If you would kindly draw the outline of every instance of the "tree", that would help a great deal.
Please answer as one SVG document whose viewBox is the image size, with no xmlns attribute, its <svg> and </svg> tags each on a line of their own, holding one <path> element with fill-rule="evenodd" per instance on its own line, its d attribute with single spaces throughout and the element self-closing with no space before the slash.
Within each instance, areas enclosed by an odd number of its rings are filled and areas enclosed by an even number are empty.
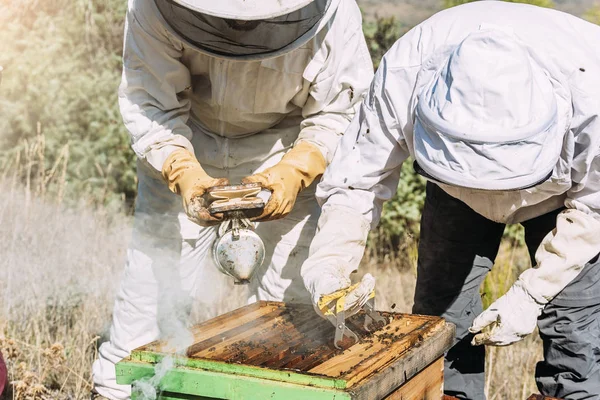
<svg viewBox="0 0 600 400">
<path fill-rule="evenodd" d="M 396 20 L 394 16 L 389 17 L 378 17 L 374 26 L 371 24 L 365 24 L 363 29 L 365 34 L 366 41 L 373 61 L 374 68 L 377 68 L 380 61 L 383 56 L 389 49 L 403 34 L 400 24 Z"/>
<path fill-rule="evenodd" d="M 129 137 L 122 122 L 117 103 L 117 88 L 120 80 L 123 27 L 127 2 L 120 0 L 24 0 L 3 2 L 0 23 L 2 30 L 0 42 L 0 63 L 4 68 L 0 104 L 0 165 L 12 165 L 11 170 L 26 182 L 31 177 L 42 177 L 40 181 L 48 181 L 53 174 L 46 176 L 45 170 L 51 172 L 64 155 L 63 149 L 68 149 L 62 180 L 66 189 L 65 198 L 93 198 L 99 202 L 120 201 L 123 197 L 133 199 L 136 187 L 135 169 L 135 157 L 131 149 Z"/>
<path fill-rule="evenodd" d="M 600 24 L 600 5 L 595 5 L 594 7 L 585 12 L 584 16 L 583 16 L 586 20 L 595 24 Z"/>
</svg>

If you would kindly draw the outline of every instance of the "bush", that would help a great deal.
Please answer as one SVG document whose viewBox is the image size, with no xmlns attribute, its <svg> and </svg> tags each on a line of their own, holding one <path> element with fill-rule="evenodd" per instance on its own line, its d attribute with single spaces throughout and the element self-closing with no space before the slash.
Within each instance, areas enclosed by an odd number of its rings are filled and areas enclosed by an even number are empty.
<svg viewBox="0 0 600 400">
<path fill-rule="evenodd" d="M 365 22 L 363 25 L 363 29 L 365 37 L 371 56 L 373 63 L 375 69 L 378 68 L 380 60 L 393 44 L 402 36 L 403 32 L 401 24 L 393 17 L 379 17 L 375 23 L 369 22 Z"/>
<path fill-rule="evenodd" d="M 102 203 L 124 197 L 133 198 L 135 191 L 134 155 L 130 148 L 129 139 L 119 114 L 116 95 L 121 73 L 122 31 L 127 2 L 119 0 L 88 1 L 58 0 L 50 2 L 39 0 L 22 0 L 13 2 L 5 2 L 0 18 L 2 37 L 0 41 L 0 65 L 4 66 L 0 103 L 0 129 L 4 134 L 0 140 L 1 158 L 5 165 L 14 165 L 17 158 L 22 161 L 31 141 L 43 134 L 47 156 L 43 161 L 45 165 L 34 164 L 29 166 L 34 175 L 54 165 L 67 145 L 68 161 L 66 170 L 67 198 L 74 198 L 84 194 Z M 24 172 L 20 172 L 23 181 L 28 177 Z"/>
</svg>

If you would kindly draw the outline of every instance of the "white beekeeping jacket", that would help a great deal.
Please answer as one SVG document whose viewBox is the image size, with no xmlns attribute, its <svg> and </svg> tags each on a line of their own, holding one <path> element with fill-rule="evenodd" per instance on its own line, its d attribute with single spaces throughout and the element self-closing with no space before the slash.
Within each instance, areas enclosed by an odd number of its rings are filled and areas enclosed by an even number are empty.
<svg viewBox="0 0 600 400">
<path fill-rule="evenodd" d="M 264 155 L 268 155 L 273 142 L 262 143 L 260 132 L 280 127 L 299 126 L 300 132 L 290 139 L 311 142 L 320 148 L 326 159 L 330 161 L 338 141 L 353 117 L 372 77 L 372 66 L 362 31 L 360 12 L 354 0 L 341 0 L 333 15 L 316 36 L 295 50 L 276 57 L 253 61 L 237 61 L 207 55 L 181 39 L 164 20 L 153 0 L 130 0 L 125 33 L 124 62 L 122 82 L 119 92 L 119 103 L 124 120 L 132 138 L 133 148 L 138 156 L 159 171 L 167 155 L 177 147 L 184 147 L 194 151 L 191 141 L 193 133 L 203 136 L 194 140 L 199 161 L 218 167 L 226 167 L 225 159 L 235 160 L 241 157 L 226 152 L 226 140 L 256 135 L 256 148 L 264 148 Z M 218 146 L 208 147 L 216 141 L 220 141 Z"/>
</svg>

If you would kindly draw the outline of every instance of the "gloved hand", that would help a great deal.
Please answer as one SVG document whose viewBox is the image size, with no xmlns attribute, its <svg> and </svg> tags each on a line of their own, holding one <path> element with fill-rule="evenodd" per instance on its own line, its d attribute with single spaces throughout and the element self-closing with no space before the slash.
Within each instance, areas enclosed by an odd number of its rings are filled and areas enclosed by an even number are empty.
<svg viewBox="0 0 600 400">
<path fill-rule="evenodd" d="M 167 182 L 170 190 L 175 193 L 181 195 L 185 212 L 190 220 L 202 226 L 208 226 L 217 224 L 222 221 L 222 216 L 217 215 L 211 216 L 207 209 L 208 205 L 206 199 L 203 197 L 207 189 L 215 186 L 228 185 L 228 180 L 224 178 L 217 179 L 210 176 L 204 171 L 194 155 L 187 149 L 181 148 L 171 153 L 165 161 L 162 170 L 162 175 Z"/>
<path fill-rule="evenodd" d="M 306 142 L 299 142 L 284 156 L 280 162 L 264 171 L 242 179 L 242 183 L 259 183 L 265 188 L 273 192 L 261 215 L 251 220 L 266 221 L 282 218 L 291 212 L 299 192 L 309 186 L 318 176 L 322 175 L 326 167 L 326 161 L 320 150 L 316 146 Z"/>
<path fill-rule="evenodd" d="M 472 341 L 472 345 L 476 346 L 481 345 L 506 346 L 521 340 L 525 337 L 533 332 L 536 326 L 538 317 L 543 309 L 544 305 L 537 302 L 528 292 L 521 281 L 517 281 L 509 290 L 509 291 L 497 300 L 486 310 L 477 317 L 469 329 L 470 333 L 477 333 Z"/>
<path fill-rule="evenodd" d="M 322 295 L 316 303 L 315 311 L 324 318 L 328 315 L 335 315 L 338 310 L 336 310 L 336 305 L 341 303 L 346 319 L 360 311 L 365 304 L 370 299 L 375 287 L 375 278 L 368 273 L 363 276 L 361 282 L 351 286 L 349 280 L 345 277 L 324 277 L 324 279 L 329 278 L 333 292 Z"/>
<path fill-rule="evenodd" d="M 324 305 L 336 292 L 350 288 L 345 294 L 346 298 L 345 309 L 351 312 L 355 309 L 360 309 L 368 299 L 368 295 L 373 291 L 375 280 L 371 275 L 366 274 L 358 285 L 351 287 L 350 274 L 357 269 L 364 252 L 369 228 L 369 223 L 362 215 L 347 207 L 325 204 L 318 222 L 317 232 L 310 246 L 309 256 L 300 269 L 305 286 L 311 295 L 313 305 L 317 313 L 323 316 L 325 312 Z"/>
<path fill-rule="evenodd" d="M 591 215 L 575 209 L 566 209 L 557 216 L 556 228 L 547 234 L 536 251 L 536 267 L 525 270 L 507 293 L 492 304 L 489 308 L 476 318 L 469 330 L 473 333 L 483 332 L 474 337 L 472 345 L 484 344 L 501 346 L 513 343 L 533 332 L 539 315 L 544 306 L 565 288 L 581 271 L 587 262 L 600 252 L 600 221 Z"/>
<path fill-rule="evenodd" d="M 519 278 L 525 286 L 529 294 L 539 303 L 547 303 L 563 290 L 579 274 L 586 264 L 600 252 L 600 218 L 575 209 L 567 209 L 558 214 L 556 228 L 545 236 L 536 252 L 535 256 L 537 266 L 524 271 Z"/>
</svg>

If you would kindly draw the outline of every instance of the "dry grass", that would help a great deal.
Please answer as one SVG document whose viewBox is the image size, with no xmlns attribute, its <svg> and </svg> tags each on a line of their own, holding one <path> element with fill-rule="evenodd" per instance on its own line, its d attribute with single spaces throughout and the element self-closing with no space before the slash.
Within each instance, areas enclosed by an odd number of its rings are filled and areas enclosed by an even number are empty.
<svg viewBox="0 0 600 400">
<path fill-rule="evenodd" d="M 91 383 L 91 364 L 95 358 L 98 344 L 104 340 L 109 325 L 112 303 L 122 271 L 126 248 L 130 233 L 130 218 L 118 211 L 94 208 L 83 201 L 68 207 L 60 203 L 65 183 L 59 172 L 65 167 L 57 164 L 42 172 L 31 166 L 43 165 L 43 138 L 39 137 L 19 159 L 20 170 L 12 174 L 3 174 L 0 189 L 0 348 L 7 359 L 11 384 L 5 398 L 34 400 L 47 399 L 88 399 Z M 541 356 L 539 339 L 532 337 L 514 346 L 488 350 L 488 399 L 523 399 L 535 390 L 533 371 L 535 363 Z M 414 291 L 416 260 L 415 242 L 408 242 L 403 250 L 403 260 L 385 255 L 372 254 L 366 257 L 360 273 L 371 272 L 378 278 L 377 298 L 378 308 L 410 313 Z M 523 248 L 516 243 L 506 242 L 503 246 L 494 269 L 484 286 L 486 304 L 506 291 L 520 270 L 527 267 L 528 258 Z M 222 313 L 245 304 L 244 288 L 231 286 L 231 291 L 213 308 L 212 313 Z M 35 171 L 24 188 L 13 179 L 29 171 Z M 198 319 L 207 318 L 207 313 L 197 312 Z"/>
<path fill-rule="evenodd" d="M 67 398 L 83 398 L 90 388 L 89 370 L 100 334 L 108 325 L 115 284 L 119 280 L 128 228 L 127 219 L 82 207 L 68 210 L 59 205 L 43 203 L 34 198 L 27 201 L 26 192 L 19 190 L 5 190 L 0 197 L 0 296 L 0 346 L 8 358 L 15 399 Z"/>
</svg>

